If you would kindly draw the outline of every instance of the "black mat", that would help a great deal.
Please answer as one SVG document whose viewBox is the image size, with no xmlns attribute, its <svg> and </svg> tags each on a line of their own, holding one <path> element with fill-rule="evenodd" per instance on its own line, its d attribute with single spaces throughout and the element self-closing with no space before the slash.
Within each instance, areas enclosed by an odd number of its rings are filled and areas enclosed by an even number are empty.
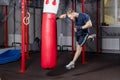
<svg viewBox="0 0 120 80">
<path fill-rule="evenodd" d="M 19 60 L 15 62 L 7 63 L 9 64 L 0 65 L 0 79 L 3 80 L 120 80 L 120 75 L 119 77 L 120 71 L 120 54 L 105 54 L 101 53 L 98 55 L 97 55 L 94 53 L 86 53 L 86 56 L 87 64 L 83 65 L 81 62 L 81 58 L 80 56 L 78 61 L 77 61 L 75 69 L 69 70 L 65 69 L 65 65 L 69 63 L 73 56 L 74 55 L 69 52 L 59 52 L 58 55 L 58 60 L 57 67 L 55 69 L 51 69 L 47 70 L 41 68 L 40 61 L 40 53 L 33 52 L 30 54 L 31 58 L 27 60 L 26 64 L 27 68 L 25 72 L 23 73 L 21 73 L 19 72 L 20 68 L 20 60 Z"/>
</svg>

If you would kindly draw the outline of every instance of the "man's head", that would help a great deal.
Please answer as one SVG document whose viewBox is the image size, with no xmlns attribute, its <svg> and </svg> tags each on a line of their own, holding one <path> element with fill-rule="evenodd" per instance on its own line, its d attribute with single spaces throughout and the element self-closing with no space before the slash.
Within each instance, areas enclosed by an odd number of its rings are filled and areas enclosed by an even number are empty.
<svg viewBox="0 0 120 80">
<path fill-rule="evenodd" d="M 74 21 L 75 19 L 74 11 L 71 9 L 67 11 L 66 17 L 67 17 L 72 20 Z"/>
</svg>

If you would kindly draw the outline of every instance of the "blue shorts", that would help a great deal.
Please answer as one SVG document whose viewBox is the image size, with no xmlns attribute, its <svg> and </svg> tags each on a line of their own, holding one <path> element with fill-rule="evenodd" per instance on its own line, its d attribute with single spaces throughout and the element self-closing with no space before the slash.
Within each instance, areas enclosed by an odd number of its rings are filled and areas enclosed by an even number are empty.
<svg viewBox="0 0 120 80">
<path fill-rule="evenodd" d="M 83 46 L 85 43 L 88 37 L 88 34 L 83 34 L 85 35 L 76 36 L 76 40 L 80 46 Z"/>
</svg>

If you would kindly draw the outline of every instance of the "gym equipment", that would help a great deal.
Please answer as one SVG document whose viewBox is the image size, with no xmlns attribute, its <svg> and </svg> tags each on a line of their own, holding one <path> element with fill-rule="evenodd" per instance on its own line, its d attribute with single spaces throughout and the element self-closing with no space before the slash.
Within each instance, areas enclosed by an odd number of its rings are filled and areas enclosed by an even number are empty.
<svg viewBox="0 0 120 80">
<path fill-rule="evenodd" d="M 28 11 L 26 14 L 26 17 L 23 18 L 23 22 L 25 25 L 29 25 L 30 23 L 30 13 Z"/>
<path fill-rule="evenodd" d="M 59 0 L 44 0 L 44 6 L 43 13 L 43 17 L 42 22 L 43 20 L 42 25 L 42 44 L 41 49 L 42 47 L 41 54 L 41 64 L 42 68 L 52 68 L 56 67 L 57 57 L 57 34 L 56 19 L 56 15 L 58 8 Z"/>
<path fill-rule="evenodd" d="M 21 55 L 21 51 L 22 50 L 18 49 L 15 50 L 10 48 L 6 48 L 4 49 L 0 49 L 0 64 L 3 64 L 11 62 L 16 61 L 19 59 L 20 59 Z"/>
</svg>

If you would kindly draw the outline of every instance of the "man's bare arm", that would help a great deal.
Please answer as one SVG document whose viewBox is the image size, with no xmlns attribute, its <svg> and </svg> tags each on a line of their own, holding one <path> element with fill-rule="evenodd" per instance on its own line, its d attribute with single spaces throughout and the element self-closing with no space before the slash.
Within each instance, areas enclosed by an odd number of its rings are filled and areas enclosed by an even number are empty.
<svg viewBox="0 0 120 80">
<path fill-rule="evenodd" d="M 66 14 L 63 14 L 59 16 L 58 15 L 57 19 L 61 19 L 66 18 Z"/>
<path fill-rule="evenodd" d="M 85 25 L 80 28 L 85 29 L 92 27 L 92 23 L 90 19 Z"/>
</svg>

